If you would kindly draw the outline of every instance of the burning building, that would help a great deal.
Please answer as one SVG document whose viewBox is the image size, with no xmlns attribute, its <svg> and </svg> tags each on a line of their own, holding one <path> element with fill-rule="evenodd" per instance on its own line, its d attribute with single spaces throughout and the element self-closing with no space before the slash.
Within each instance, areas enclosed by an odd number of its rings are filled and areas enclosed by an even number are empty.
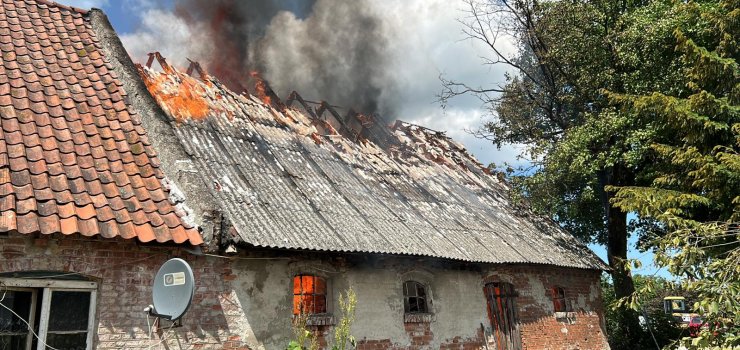
<svg viewBox="0 0 740 350">
<path fill-rule="evenodd" d="M 606 266 L 584 245 L 548 219 L 533 214 L 509 201 L 507 183 L 487 170 L 458 143 L 439 132 L 400 121 L 388 125 L 376 116 L 341 110 L 327 102 L 306 101 L 296 91 L 282 101 L 258 75 L 248 91 L 232 91 L 194 61 L 181 71 L 156 52 L 144 64 L 134 65 L 101 10 L 84 11 L 41 0 L 5 0 L 0 11 L 0 110 L 2 121 L 0 140 L 0 211 L 0 292 L 0 343 L 11 348 L 138 349 L 166 346 L 194 349 L 281 349 L 291 340 L 294 316 L 307 313 L 307 324 L 326 347 L 338 320 L 337 295 L 352 286 L 358 299 L 353 333 L 359 349 L 606 349 L 599 275 Z M 181 328 L 151 323 L 142 309 L 151 302 L 151 282 L 159 264 L 177 255 L 193 265 L 197 287 L 192 309 L 183 317 Z"/>
</svg>

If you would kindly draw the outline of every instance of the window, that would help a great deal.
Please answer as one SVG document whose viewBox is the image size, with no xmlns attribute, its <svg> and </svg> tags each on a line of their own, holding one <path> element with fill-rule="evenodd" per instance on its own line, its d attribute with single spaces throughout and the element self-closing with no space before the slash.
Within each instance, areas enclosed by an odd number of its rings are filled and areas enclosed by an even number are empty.
<svg viewBox="0 0 740 350">
<path fill-rule="evenodd" d="M 21 349 L 28 350 L 35 349 L 42 350 L 48 347 L 69 350 L 85 350 L 92 349 L 97 283 L 87 281 L 56 281 L 40 279 L 8 278 L 0 278 L 0 298 L 4 297 L 0 303 L 0 349 Z"/>
<path fill-rule="evenodd" d="M 554 312 L 571 312 L 572 308 L 570 304 L 566 298 L 564 288 L 555 286 L 551 288 L 551 290 L 554 309 Z"/>
<path fill-rule="evenodd" d="M 310 275 L 298 275 L 294 277 L 293 286 L 293 315 L 306 314 L 321 314 L 327 312 L 327 305 L 326 301 L 327 287 L 326 280 L 321 277 Z"/>
<path fill-rule="evenodd" d="M 683 313 L 688 311 L 686 307 L 684 299 L 679 299 L 675 297 L 666 297 L 664 300 L 664 308 L 666 313 Z"/>
<path fill-rule="evenodd" d="M 521 337 L 519 331 L 515 299 L 517 295 L 512 284 L 501 282 L 493 282 L 485 284 L 484 291 L 487 302 L 489 318 L 490 319 L 493 331 L 492 336 L 494 337 L 496 346 L 494 349 L 499 350 L 522 350 Z"/>
<path fill-rule="evenodd" d="M 403 283 L 404 306 L 405 313 L 428 313 L 427 302 L 427 293 L 424 285 L 415 281 L 407 281 Z"/>
</svg>

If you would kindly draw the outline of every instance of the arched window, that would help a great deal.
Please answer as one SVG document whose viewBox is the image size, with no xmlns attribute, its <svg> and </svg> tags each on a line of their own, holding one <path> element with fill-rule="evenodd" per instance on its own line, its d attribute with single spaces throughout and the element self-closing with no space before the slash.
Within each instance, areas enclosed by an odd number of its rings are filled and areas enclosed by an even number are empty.
<svg viewBox="0 0 740 350">
<path fill-rule="evenodd" d="M 427 300 L 427 295 L 425 287 L 423 284 L 415 281 L 407 281 L 403 283 L 404 306 L 405 313 L 428 313 Z"/>
<path fill-rule="evenodd" d="M 306 314 L 319 314 L 327 312 L 326 293 L 327 287 L 326 280 L 322 277 L 310 275 L 298 275 L 294 277 L 293 296 L 293 315 Z"/>
</svg>

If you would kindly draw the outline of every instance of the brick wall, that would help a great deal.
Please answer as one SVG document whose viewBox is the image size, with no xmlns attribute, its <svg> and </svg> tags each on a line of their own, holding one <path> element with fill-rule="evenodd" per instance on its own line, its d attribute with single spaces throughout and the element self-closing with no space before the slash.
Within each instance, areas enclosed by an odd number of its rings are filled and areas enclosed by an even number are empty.
<svg viewBox="0 0 740 350">
<path fill-rule="evenodd" d="M 321 254 L 308 257 L 283 253 L 273 259 L 264 254 L 253 261 L 247 255 L 233 261 L 214 257 L 195 256 L 178 247 L 139 245 L 132 241 L 93 239 L 78 237 L 40 237 L 12 235 L 0 237 L 0 272 L 39 270 L 83 273 L 100 283 L 97 313 L 98 328 L 95 342 L 98 349 L 140 349 L 157 348 L 162 333 L 148 337 L 147 321 L 142 309 L 151 303 L 151 280 L 162 263 L 171 257 L 181 257 L 190 263 L 194 270 L 197 286 L 194 302 L 183 320 L 183 327 L 163 331 L 165 339 L 171 349 L 279 349 L 285 346 L 292 335 L 290 324 L 292 312 L 292 275 L 303 272 L 325 273 L 332 286 L 331 300 L 351 284 L 358 294 L 357 317 L 351 333 L 358 339 L 358 349 L 485 349 L 484 339 L 492 340 L 483 287 L 487 281 L 511 282 L 519 295 L 516 299 L 523 349 L 608 349 L 603 328 L 603 314 L 598 272 L 541 266 L 498 266 L 469 264 L 459 265 L 433 260 L 387 257 L 368 259 L 364 256 L 334 258 Z M 401 284 L 408 278 L 428 283 L 431 315 L 417 320 L 404 318 Z M 573 306 L 573 313 L 559 319 L 555 315 L 549 290 L 554 285 L 563 287 Z M 333 327 L 322 326 L 322 345 L 333 339 Z M 480 327 L 482 323 L 486 329 L 487 339 Z"/>
<path fill-rule="evenodd" d="M 600 273 L 595 271 L 537 266 L 518 266 L 516 267 L 501 267 L 491 271 L 484 281 L 502 281 L 512 283 L 519 294 L 517 301 L 523 349 L 608 349 L 600 286 Z M 572 304 L 573 312 L 566 314 L 555 315 L 550 290 L 554 285 L 564 289 L 566 298 Z"/>
<path fill-rule="evenodd" d="M 46 236 L 38 238 L 13 234 L 0 238 L 0 273 L 37 270 L 82 273 L 99 283 L 97 313 L 98 328 L 95 343 L 97 349 L 140 349 L 157 348 L 162 332 L 156 333 L 149 340 L 147 321 L 143 309 L 151 303 L 151 286 L 153 277 L 162 263 L 173 257 L 181 257 L 191 264 L 198 285 L 191 308 L 183 319 L 183 328 L 164 329 L 165 341 L 178 350 L 177 337 L 183 349 L 246 349 L 241 342 L 241 333 L 237 330 L 232 330 L 229 325 L 239 324 L 241 315 L 237 303 L 229 303 L 233 298 L 229 282 L 234 276 L 229 264 L 220 259 L 193 256 L 178 248 L 169 247 L 141 246 L 132 241 L 87 239 L 70 237 L 52 238 Z M 169 322 L 165 321 L 162 328 L 169 327 Z"/>
</svg>

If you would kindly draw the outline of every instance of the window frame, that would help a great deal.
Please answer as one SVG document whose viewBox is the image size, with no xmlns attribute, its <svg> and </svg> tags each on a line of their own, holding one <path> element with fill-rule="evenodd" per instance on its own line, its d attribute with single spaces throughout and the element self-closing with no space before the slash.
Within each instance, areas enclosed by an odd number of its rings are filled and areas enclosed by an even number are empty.
<svg viewBox="0 0 740 350">
<path fill-rule="evenodd" d="M 38 334 L 39 341 L 35 350 L 46 350 L 45 344 L 49 333 L 48 327 L 51 305 L 52 292 L 86 292 L 90 293 L 90 303 L 88 307 L 88 323 L 86 331 L 86 349 L 90 350 L 94 349 L 93 343 L 96 329 L 96 314 L 98 283 L 91 281 L 67 280 L 56 280 L 25 278 L 0 278 L 0 282 L 10 290 L 17 290 L 26 291 L 31 290 L 37 293 L 42 292 L 42 297 L 40 315 L 38 322 Z M 36 304 L 37 294 L 34 294 L 32 309 L 32 314 L 29 318 L 29 324 L 34 327 L 36 308 L 40 306 Z M 27 341 L 26 350 L 30 350 L 34 335 L 29 332 L 31 341 Z"/>
<path fill-rule="evenodd" d="M 416 280 L 411 279 L 403 281 L 402 285 L 402 289 L 404 308 L 404 315 L 419 315 L 430 314 L 430 297 L 428 285 L 424 283 Z M 417 299 L 417 309 L 418 307 L 418 301 L 421 300 L 423 301 L 423 311 L 410 311 L 410 301 L 411 297 Z M 414 289 L 414 296 L 408 294 L 408 288 L 406 284 L 413 283 L 415 288 Z M 424 296 L 418 296 L 418 290 L 419 286 L 424 292 Z"/>
<path fill-rule="evenodd" d="M 567 294 L 564 287 L 555 285 L 550 288 L 551 295 L 551 299 L 553 304 L 554 312 L 557 313 L 567 313 L 573 311 L 572 305 L 567 297 Z M 562 309 L 558 309 L 558 304 L 562 305 Z"/>
<path fill-rule="evenodd" d="M 312 312 L 304 313 L 304 315 L 309 317 L 331 315 L 329 302 L 330 300 L 330 288 L 329 279 L 324 276 L 312 273 L 300 273 L 292 275 L 291 302 L 292 310 L 296 309 L 295 298 L 298 296 L 310 295 L 315 300 L 316 296 L 323 296 L 324 300 L 324 308 L 323 312 Z M 317 278 L 323 280 L 324 286 L 324 294 L 317 294 L 314 286 L 314 291 L 313 293 L 309 294 L 304 293 L 303 285 L 300 286 L 300 293 L 295 295 L 295 280 L 300 277 L 302 281 L 302 277 L 312 277 L 314 280 L 314 285 Z M 294 318 L 295 317 L 301 315 L 303 307 L 299 307 L 299 314 L 295 314 L 293 310 L 291 313 Z M 315 301 L 314 302 L 314 311 L 315 309 Z"/>
</svg>

